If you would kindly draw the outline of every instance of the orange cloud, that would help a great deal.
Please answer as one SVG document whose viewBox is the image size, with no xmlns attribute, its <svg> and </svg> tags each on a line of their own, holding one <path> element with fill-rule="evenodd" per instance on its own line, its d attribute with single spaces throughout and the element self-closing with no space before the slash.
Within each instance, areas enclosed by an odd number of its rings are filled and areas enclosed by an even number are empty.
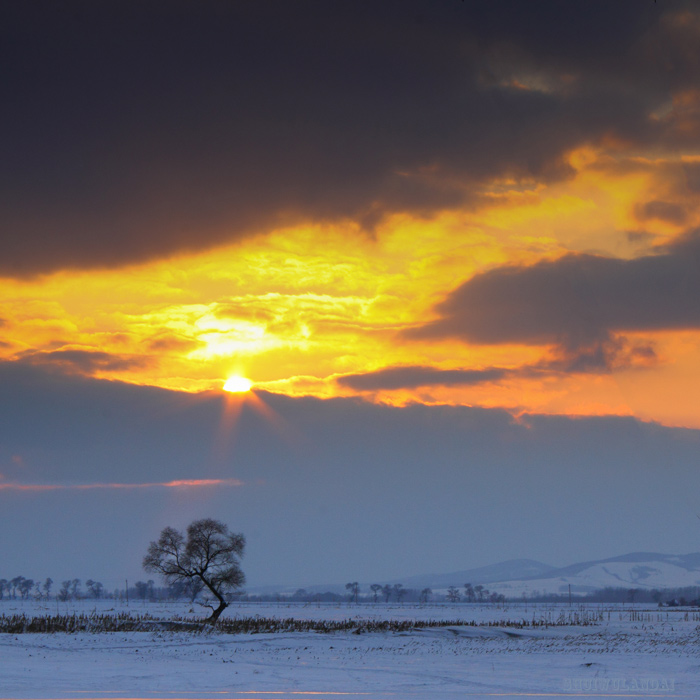
<svg viewBox="0 0 700 700">
<path fill-rule="evenodd" d="M 243 485 L 242 481 L 235 479 L 184 479 L 165 482 L 139 483 L 99 483 L 77 484 L 26 484 L 14 482 L 0 482 L 0 490 L 9 491 L 25 491 L 34 492 L 68 490 L 82 490 L 109 489 L 125 490 L 159 488 L 193 488 L 227 486 L 237 487 Z"/>
<path fill-rule="evenodd" d="M 441 211 L 430 217 L 397 213 L 376 224 L 374 238 L 368 238 L 352 220 L 333 224 L 308 223 L 205 253 L 187 255 L 118 270 L 57 273 L 37 279 L 3 281 L 0 317 L 4 320 L 0 359 L 43 363 L 59 371 L 190 392 L 217 391 L 232 373 L 249 377 L 259 389 L 295 395 L 335 396 L 352 395 L 356 390 L 338 383 L 336 377 L 372 373 L 387 367 L 431 367 L 441 371 L 469 371 L 490 366 L 510 370 L 551 359 L 551 347 L 509 342 L 497 346 L 442 339 L 409 340 L 401 333 L 436 319 L 436 305 L 467 280 L 494 268 L 556 260 L 571 252 L 588 252 L 629 260 L 648 253 L 653 244 L 670 240 L 686 228 L 700 225 L 700 210 L 696 195 L 698 158 L 638 154 L 598 144 L 579 148 L 568 155 L 572 177 L 551 183 L 502 179 L 483 182 L 480 194 L 468 207 Z M 598 377 L 553 377 L 546 382 L 512 375 L 477 386 L 421 387 L 371 394 L 373 400 L 395 402 L 445 402 L 531 410 L 620 412 L 636 410 L 606 391 L 602 397 Z M 659 396 L 651 416 L 661 421 L 678 422 L 678 413 Z M 660 371 L 660 366 L 638 371 L 635 376 L 642 386 Z M 674 361 L 667 352 L 658 365 Z"/>
</svg>

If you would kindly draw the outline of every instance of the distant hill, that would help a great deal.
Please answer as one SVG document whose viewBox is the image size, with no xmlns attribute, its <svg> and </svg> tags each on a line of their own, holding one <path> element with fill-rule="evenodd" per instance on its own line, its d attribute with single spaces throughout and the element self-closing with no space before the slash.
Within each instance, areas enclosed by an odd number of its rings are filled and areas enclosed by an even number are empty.
<svg viewBox="0 0 700 700">
<path fill-rule="evenodd" d="M 683 555 L 673 555 L 645 552 L 637 552 L 607 559 L 584 562 L 554 569 L 543 575 L 523 577 L 518 580 L 512 578 L 492 582 L 490 588 L 509 597 L 516 597 L 523 594 L 530 595 L 536 592 L 545 593 L 566 593 L 570 584 L 573 593 L 585 593 L 605 587 L 646 589 L 700 586 L 700 552 Z"/>
<path fill-rule="evenodd" d="M 478 584 L 485 584 L 530 578 L 546 577 L 556 568 L 538 561 L 527 559 L 515 559 L 491 565 L 443 574 L 428 574 L 406 577 L 389 581 L 390 584 L 400 583 L 409 588 L 420 588 L 429 587 L 436 590 L 453 586 L 462 587 L 465 583 Z"/>
</svg>

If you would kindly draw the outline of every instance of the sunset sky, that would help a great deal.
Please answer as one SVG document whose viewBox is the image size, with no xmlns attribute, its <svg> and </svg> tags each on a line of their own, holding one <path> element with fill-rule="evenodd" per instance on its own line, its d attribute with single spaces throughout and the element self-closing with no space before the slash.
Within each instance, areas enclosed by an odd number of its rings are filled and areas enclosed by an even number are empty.
<svg viewBox="0 0 700 700">
<path fill-rule="evenodd" d="M 700 7 L 690 0 L 307 2 L 134 1 L 60 2 L 10 0 L 0 10 L 3 85 L 0 231 L 0 576 L 137 576 L 146 544 L 165 526 L 212 514 L 247 534 L 250 582 L 326 582 L 454 570 L 522 556 L 563 564 L 638 550 L 700 550 L 700 23 Z M 224 392 L 231 378 L 249 379 L 251 392 Z"/>
</svg>

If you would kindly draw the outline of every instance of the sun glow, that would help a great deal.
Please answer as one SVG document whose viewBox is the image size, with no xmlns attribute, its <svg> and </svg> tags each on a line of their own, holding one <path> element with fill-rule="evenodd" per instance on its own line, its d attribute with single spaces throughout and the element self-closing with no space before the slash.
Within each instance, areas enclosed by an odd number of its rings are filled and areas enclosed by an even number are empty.
<svg viewBox="0 0 700 700">
<path fill-rule="evenodd" d="M 535 365 L 550 351 L 539 345 L 481 345 L 458 339 L 412 342 L 402 340 L 401 331 L 435 319 L 435 306 L 467 279 L 503 265 L 530 265 L 579 250 L 627 260 L 642 255 L 686 230 L 700 226 L 700 210 L 688 189 L 686 167 L 699 157 L 614 157 L 592 147 L 571 152 L 569 159 L 575 174 L 565 180 L 537 184 L 505 180 L 486 183 L 483 197 L 465 210 L 445 210 L 429 219 L 398 213 L 381 220 L 373 237 L 366 237 L 352 221 L 298 224 L 207 251 L 110 270 L 64 271 L 37 278 L 2 280 L 0 360 L 51 367 L 67 373 L 221 397 L 222 387 L 231 417 L 255 404 L 255 391 L 324 398 L 355 395 L 355 391 L 336 382 L 338 377 L 396 366 L 421 366 L 445 369 L 480 367 L 514 368 Z M 662 394 L 688 398 L 688 375 L 700 386 L 700 334 L 693 329 L 687 339 L 647 330 L 642 339 L 656 344 L 661 361 L 644 373 L 634 372 L 635 387 L 629 387 L 626 373 L 526 376 L 476 385 L 440 385 L 363 393 L 364 399 L 401 405 L 412 402 L 445 403 L 560 413 L 623 413 L 683 426 L 700 424 L 691 400 L 662 400 L 644 389 L 673 381 Z M 646 204 L 658 201 L 675 204 L 685 215 L 676 221 L 647 213 Z M 684 356 L 671 365 L 674 348 L 683 348 Z M 244 371 L 256 377 L 255 384 L 241 376 Z"/>
<path fill-rule="evenodd" d="M 252 381 L 242 376 L 235 375 L 228 378 L 223 387 L 223 390 L 232 393 L 244 393 L 250 391 L 253 384 Z"/>
</svg>

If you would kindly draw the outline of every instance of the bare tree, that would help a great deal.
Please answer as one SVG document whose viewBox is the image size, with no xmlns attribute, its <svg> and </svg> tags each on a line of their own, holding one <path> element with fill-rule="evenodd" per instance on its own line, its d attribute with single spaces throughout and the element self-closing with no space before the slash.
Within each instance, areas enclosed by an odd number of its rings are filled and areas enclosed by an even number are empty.
<svg viewBox="0 0 700 700">
<path fill-rule="evenodd" d="M 465 596 L 468 602 L 473 603 L 476 599 L 476 595 L 473 587 L 471 583 L 465 583 L 464 586 L 465 592 Z"/>
<path fill-rule="evenodd" d="M 382 591 L 382 586 L 379 584 L 371 584 L 370 587 L 371 591 L 372 589 L 373 597 L 373 602 L 376 603 L 378 598 L 378 593 L 381 589 Z"/>
<path fill-rule="evenodd" d="M 213 625 L 228 605 L 225 595 L 226 591 L 238 589 L 243 585 L 245 578 L 239 564 L 245 548 L 245 539 L 242 534 L 230 533 L 227 526 L 219 521 L 210 518 L 195 521 L 188 526 L 186 536 L 171 527 L 164 528 L 158 540 L 151 542 L 143 562 L 145 571 L 159 573 L 168 585 L 176 581 L 200 581 L 218 601 L 218 607 L 208 606 L 213 611 L 207 621 Z"/>
<path fill-rule="evenodd" d="M 95 599 L 99 599 L 102 597 L 103 589 L 103 585 L 100 581 L 86 580 L 86 585 L 90 593 Z"/>
<path fill-rule="evenodd" d="M 51 589 L 53 585 L 53 580 L 49 577 L 47 577 L 43 585 L 43 588 L 47 601 L 50 597 Z"/>
<path fill-rule="evenodd" d="M 21 583 L 25 578 L 22 576 L 18 576 L 12 579 L 11 579 L 9 583 L 11 588 L 11 595 L 12 599 L 16 599 L 16 592 Z"/>
<path fill-rule="evenodd" d="M 360 587 L 358 582 L 351 582 L 346 584 L 345 588 L 350 592 L 350 599 L 352 602 L 353 598 L 356 604 L 358 603 L 358 599 Z"/>
<path fill-rule="evenodd" d="M 138 581 L 133 585 L 136 590 L 136 594 L 138 598 L 144 601 L 148 598 L 148 584 L 143 581 Z"/>
<path fill-rule="evenodd" d="M 62 601 L 67 601 L 70 597 L 70 592 L 71 580 L 66 580 L 62 582 L 60 590 L 58 594 L 58 598 Z"/>
<path fill-rule="evenodd" d="M 454 586 L 448 587 L 446 597 L 449 602 L 460 602 L 460 594 L 458 589 Z"/>
<path fill-rule="evenodd" d="M 428 587 L 422 589 L 420 593 L 419 602 L 422 603 L 427 603 L 429 597 L 432 593 L 432 589 Z"/>
<path fill-rule="evenodd" d="M 21 581 L 18 585 L 18 587 L 20 594 L 22 600 L 28 599 L 29 595 L 31 591 L 34 586 L 34 581 L 31 579 L 23 578 L 23 576 Z"/>
<path fill-rule="evenodd" d="M 385 602 L 388 602 L 391 595 L 394 591 L 393 587 L 389 584 L 385 584 L 381 589 L 383 594 L 385 598 Z"/>
<path fill-rule="evenodd" d="M 403 587 L 403 585 L 399 583 L 393 585 L 393 591 L 397 601 L 400 603 L 403 597 L 407 592 Z"/>
</svg>

